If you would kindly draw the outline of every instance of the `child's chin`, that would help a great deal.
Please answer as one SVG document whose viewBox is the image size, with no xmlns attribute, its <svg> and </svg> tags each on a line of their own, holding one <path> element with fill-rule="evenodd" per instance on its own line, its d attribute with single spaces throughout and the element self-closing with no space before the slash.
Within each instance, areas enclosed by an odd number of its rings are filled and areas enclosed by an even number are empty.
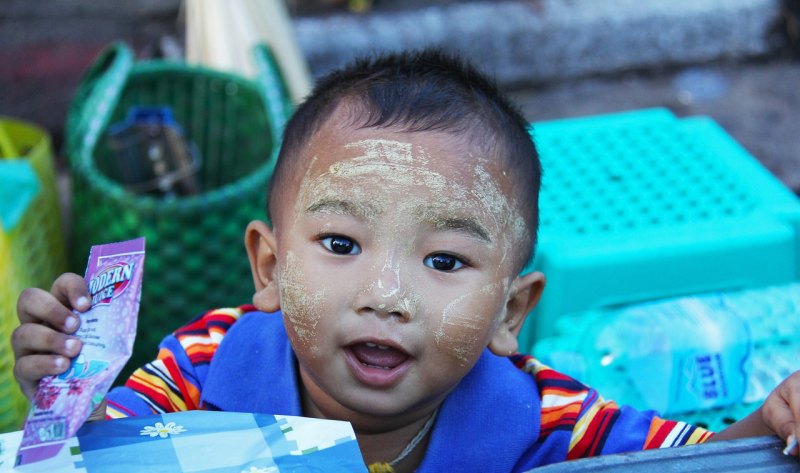
<svg viewBox="0 0 800 473">
<path fill-rule="evenodd" d="M 389 419 L 407 415 L 412 410 L 409 404 L 409 400 L 396 395 L 390 395 L 383 393 L 377 396 L 372 393 L 365 395 L 362 393 L 358 393 L 351 397 L 347 407 L 365 417 L 378 419 L 385 421 Z"/>
<path fill-rule="evenodd" d="M 393 389 L 375 389 L 358 384 L 354 387 L 344 388 L 346 391 L 331 392 L 342 406 L 360 414 L 371 417 L 386 418 L 407 415 L 419 402 L 413 395 L 409 396 L 409 391 L 417 391 L 408 389 L 401 384 Z"/>
</svg>

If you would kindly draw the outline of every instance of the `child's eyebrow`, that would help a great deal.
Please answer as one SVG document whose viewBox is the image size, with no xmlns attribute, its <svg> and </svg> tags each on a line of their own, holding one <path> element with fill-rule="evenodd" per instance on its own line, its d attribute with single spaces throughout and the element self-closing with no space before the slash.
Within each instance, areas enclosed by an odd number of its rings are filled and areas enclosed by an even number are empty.
<svg viewBox="0 0 800 473">
<path fill-rule="evenodd" d="M 467 218 L 432 215 L 427 215 L 422 219 L 437 230 L 460 232 L 491 244 L 492 240 L 487 230 L 476 220 L 468 217 Z"/>
<path fill-rule="evenodd" d="M 367 203 L 355 202 L 347 200 L 337 199 L 322 199 L 313 203 L 306 209 L 306 213 L 319 213 L 324 214 L 347 215 L 353 216 L 365 220 L 378 215 L 382 214 L 382 210 L 374 205 Z"/>
</svg>

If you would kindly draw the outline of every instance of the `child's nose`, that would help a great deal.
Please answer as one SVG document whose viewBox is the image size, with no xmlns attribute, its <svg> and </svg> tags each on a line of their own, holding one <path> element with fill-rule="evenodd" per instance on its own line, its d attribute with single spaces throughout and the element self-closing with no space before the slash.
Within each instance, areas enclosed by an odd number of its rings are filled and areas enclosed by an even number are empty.
<svg viewBox="0 0 800 473">
<path fill-rule="evenodd" d="M 398 265 L 392 263 L 392 259 L 388 258 L 386 263 L 375 273 L 368 277 L 363 289 L 359 295 L 357 302 L 359 314 L 373 313 L 378 315 L 398 317 L 405 321 L 412 320 L 412 309 L 407 296 L 403 281 L 403 276 Z"/>
<path fill-rule="evenodd" d="M 379 271 L 376 285 L 380 298 L 389 299 L 396 297 L 401 290 L 400 271 L 399 265 L 393 263 L 390 257 L 384 264 L 383 268 Z"/>
</svg>

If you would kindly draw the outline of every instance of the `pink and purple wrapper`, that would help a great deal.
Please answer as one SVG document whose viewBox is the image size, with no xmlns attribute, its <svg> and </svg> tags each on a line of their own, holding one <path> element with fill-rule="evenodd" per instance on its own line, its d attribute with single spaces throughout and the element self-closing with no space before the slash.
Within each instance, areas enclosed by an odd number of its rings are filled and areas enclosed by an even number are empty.
<svg viewBox="0 0 800 473">
<path fill-rule="evenodd" d="M 145 256 L 144 237 L 123 242 L 92 246 L 85 276 L 91 299 L 91 308 L 85 313 L 74 312 L 80 317 L 81 323 L 76 335 L 83 343 L 80 354 L 74 359 L 66 372 L 57 376 L 49 376 L 41 380 L 26 421 L 16 463 L 22 465 L 46 459 L 58 454 L 68 438 L 74 435 L 104 398 L 111 385 L 131 355 L 135 338 Z"/>
</svg>

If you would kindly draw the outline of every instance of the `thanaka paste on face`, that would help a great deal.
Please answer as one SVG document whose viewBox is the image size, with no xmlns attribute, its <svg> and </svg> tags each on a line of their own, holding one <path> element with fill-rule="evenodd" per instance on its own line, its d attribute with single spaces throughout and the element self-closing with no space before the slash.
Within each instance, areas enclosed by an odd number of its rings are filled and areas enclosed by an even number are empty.
<svg viewBox="0 0 800 473">
<path fill-rule="evenodd" d="M 377 282 L 377 288 L 380 292 L 379 295 L 383 300 L 397 296 L 401 292 L 400 269 L 400 265 L 393 251 L 388 251 L 386 257 L 385 257 L 383 266 L 379 272 L 379 276 Z M 389 275 L 389 279 L 386 278 L 385 275 Z"/>
<path fill-rule="evenodd" d="M 285 266 L 279 268 L 280 278 L 279 286 L 282 312 L 289 319 L 291 329 L 295 332 L 297 341 L 307 344 L 316 336 L 316 328 L 323 314 L 322 305 L 325 299 L 325 288 L 314 291 L 310 290 L 305 283 L 306 279 L 297 262 L 296 256 L 290 250 L 286 255 Z M 312 350 L 317 347 L 312 346 Z"/>
<path fill-rule="evenodd" d="M 443 311 L 439 326 L 433 333 L 435 342 L 439 349 L 449 353 L 464 366 L 469 362 L 469 347 L 480 341 L 479 337 L 482 329 L 482 320 L 485 316 L 469 310 L 469 307 L 459 307 L 470 295 L 465 294 L 450 302 Z M 506 293 L 508 285 L 508 277 L 503 280 L 483 287 L 480 292 L 484 294 L 495 294 L 498 290 Z M 493 321 L 491 333 L 493 333 L 499 324 L 501 318 L 505 315 L 505 311 L 501 311 Z M 445 329 L 449 326 L 460 328 L 460 335 L 454 336 Z M 471 331 L 464 333 L 463 329 L 467 329 Z"/>
<path fill-rule="evenodd" d="M 355 202 L 370 203 L 359 207 L 360 216 L 375 233 L 375 239 L 390 241 L 397 228 L 417 222 L 396 222 L 392 225 L 378 226 L 377 221 L 387 208 L 399 208 L 398 214 L 409 218 L 426 220 L 436 228 L 442 215 L 457 214 L 468 204 L 474 212 L 476 202 L 480 222 L 492 225 L 487 230 L 498 250 L 503 252 L 503 261 L 508 258 L 515 242 L 523 241 L 526 231 L 524 220 L 480 161 L 472 167 L 472 190 L 459 184 L 457 179 L 450 178 L 428 168 L 430 156 L 424 149 L 406 142 L 371 139 L 346 144 L 345 149 L 361 150 L 362 155 L 336 162 L 320 173 L 315 173 L 316 156 L 312 161 L 299 185 L 295 207 L 295 218 L 319 202 L 340 200 L 343 187 Z M 305 287 L 302 269 L 293 261 L 294 255 L 286 254 L 286 267 L 280 271 L 281 305 L 300 342 L 306 343 L 316 336 L 316 327 L 322 314 L 321 303 L 324 299 L 325 287 L 314 292 Z M 439 318 L 439 326 L 433 329 L 437 348 L 464 363 L 468 362 L 469 346 L 477 343 L 483 315 L 458 305 L 470 295 L 465 293 L 448 303 Z M 377 308 L 383 311 L 407 314 L 412 318 L 425 309 L 424 301 L 412 282 L 404 280 L 399 259 L 394 252 L 388 252 L 382 264 L 376 264 L 373 271 L 377 279 L 358 293 L 378 290 L 383 297 Z M 402 190 L 411 186 L 424 186 L 429 193 L 425 199 L 409 195 L 400 202 L 390 201 L 388 195 L 405 195 Z M 400 191 L 377 195 L 369 186 L 358 186 L 359 182 L 377 182 L 388 188 Z M 501 289 L 505 295 L 508 290 L 508 278 L 483 289 L 493 292 Z M 395 247 L 396 253 L 409 254 L 414 250 L 412 241 Z M 470 332 L 454 335 L 447 327 L 467 328 Z M 492 329 L 497 328 L 501 314 L 493 314 Z M 389 284 L 384 280 L 387 274 L 394 283 Z"/>
</svg>

